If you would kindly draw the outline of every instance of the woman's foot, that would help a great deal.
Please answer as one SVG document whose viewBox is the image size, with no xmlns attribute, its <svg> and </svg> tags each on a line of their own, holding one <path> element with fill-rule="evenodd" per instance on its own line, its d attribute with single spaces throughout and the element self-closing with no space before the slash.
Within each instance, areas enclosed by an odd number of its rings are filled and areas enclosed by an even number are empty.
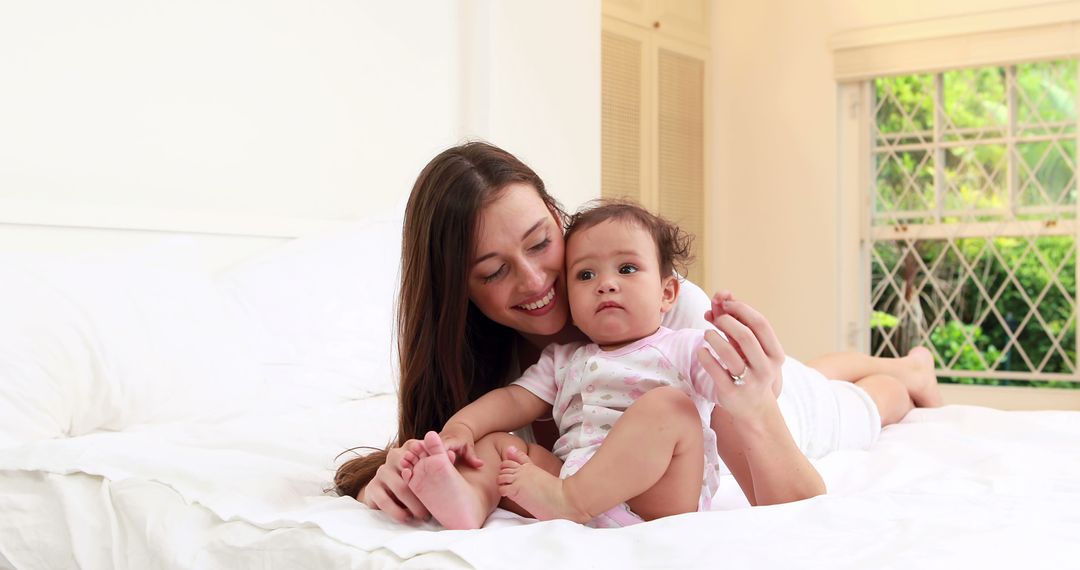
<svg viewBox="0 0 1080 570">
<path fill-rule="evenodd" d="M 593 518 L 586 511 L 575 505 L 575 501 L 567 494 L 566 480 L 561 479 L 547 472 L 528 461 L 524 454 L 511 455 L 524 462 L 506 459 L 502 462 L 500 474 L 497 480 L 500 494 L 521 506 L 539 520 L 565 519 L 581 523 L 587 522 Z"/>
<path fill-rule="evenodd" d="M 906 364 L 896 377 L 905 385 L 916 407 L 939 407 L 944 404 L 938 384 L 934 368 L 934 359 L 932 354 L 926 347 L 914 347 L 906 356 L 901 359 Z"/>
<path fill-rule="evenodd" d="M 448 529 L 461 530 L 476 529 L 482 527 L 489 513 L 485 512 L 476 491 L 456 469 L 437 433 L 431 431 L 424 437 L 423 450 L 413 468 L 402 473 L 409 487 L 437 521 Z"/>
</svg>

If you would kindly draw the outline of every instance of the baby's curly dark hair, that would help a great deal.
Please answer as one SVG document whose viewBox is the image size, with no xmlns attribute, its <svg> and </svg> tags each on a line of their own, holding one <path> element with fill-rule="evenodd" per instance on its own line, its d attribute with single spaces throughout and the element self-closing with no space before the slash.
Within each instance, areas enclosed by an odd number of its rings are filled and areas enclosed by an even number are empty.
<svg viewBox="0 0 1080 570">
<path fill-rule="evenodd" d="M 597 199 L 589 202 L 568 219 L 564 239 L 568 245 L 574 234 L 608 220 L 618 220 L 635 224 L 651 233 L 657 248 L 661 275 L 677 272 L 681 279 L 685 274 L 686 266 L 693 261 L 692 250 L 693 236 L 683 231 L 675 224 L 649 211 L 634 201 L 622 199 Z"/>
</svg>

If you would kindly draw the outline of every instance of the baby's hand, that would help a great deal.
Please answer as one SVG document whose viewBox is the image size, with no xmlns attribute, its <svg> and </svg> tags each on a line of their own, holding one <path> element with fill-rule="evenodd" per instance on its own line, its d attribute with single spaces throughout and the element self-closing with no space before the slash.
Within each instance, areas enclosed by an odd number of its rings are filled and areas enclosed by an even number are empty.
<svg viewBox="0 0 1080 570">
<path fill-rule="evenodd" d="M 718 319 L 728 312 L 723 309 L 723 301 L 733 300 L 733 296 L 731 292 L 726 290 L 720 290 L 711 298 L 711 308 L 705 312 L 704 317 L 708 322 L 719 328 Z"/>
<path fill-rule="evenodd" d="M 451 462 L 455 462 L 458 457 L 463 458 L 471 467 L 478 468 L 483 467 L 484 461 L 475 453 L 475 437 L 471 429 L 461 423 L 447 423 L 439 436 L 447 450 Z"/>
</svg>

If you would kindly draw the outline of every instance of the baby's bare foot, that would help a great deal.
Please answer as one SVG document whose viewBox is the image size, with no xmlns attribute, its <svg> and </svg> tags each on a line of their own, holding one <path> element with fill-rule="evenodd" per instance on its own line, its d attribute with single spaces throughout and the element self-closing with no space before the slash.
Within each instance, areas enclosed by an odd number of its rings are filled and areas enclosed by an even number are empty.
<svg viewBox="0 0 1080 570">
<path fill-rule="evenodd" d="M 404 482 L 407 483 L 412 479 L 413 471 L 420 460 L 428 456 L 427 452 L 422 441 L 411 440 L 403 446 L 404 452 L 399 466 Z"/>
<path fill-rule="evenodd" d="M 416 463 L 408 480 L 408 486 L 429 511 L 435 519 L 448 529 L 461 530 L 481 528 L 489 513 L 485 512 L 477 492 L 457 470 L 451 461 L 437 433 L 430 432 L 425 436 L 424 445 L 427 455 Z"/>
<path fill-rule="evenodd" d="M 500 474 L 497 480 L 500 494 L 516 503 L 540 520 L 566 519 L 581 523 L 590 521 L 593 517 L 582 509 L 577 507 L 566 492 L 565 481 L 530 463 L 521 463 L 509 459 L 502 461 Z"/>
<path fill-rule="evenodd" d="M 907 363 L 905 372 L 900 376 L 900 380 L 906 385 L 914 403 L 918 407 L 940 407 L 944 404 L 939 387 L 934 368 L 934 361 L 932 353 L 926 347 L 914 347 L 903 360 Z"/>
</svg>

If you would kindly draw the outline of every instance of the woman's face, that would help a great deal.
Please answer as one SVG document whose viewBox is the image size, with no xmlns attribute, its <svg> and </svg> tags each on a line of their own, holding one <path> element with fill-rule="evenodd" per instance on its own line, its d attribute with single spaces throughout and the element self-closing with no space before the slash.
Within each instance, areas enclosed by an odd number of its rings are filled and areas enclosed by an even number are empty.
<svg viewBox="0 0 1080 570">
<path fill-rule="evenodd" d="M 483 208 L 478 221 L 476 246 L 469 278 L 469 293 L 471 301 L 489 318 L 526 335 L 555 335 L 566 326 L 569 314 L 564 273 L 564 245 L 562 229 L 533 186 L 523 183 L 513 183 L 504 188 L 495 200 Z"/>
</svg>

